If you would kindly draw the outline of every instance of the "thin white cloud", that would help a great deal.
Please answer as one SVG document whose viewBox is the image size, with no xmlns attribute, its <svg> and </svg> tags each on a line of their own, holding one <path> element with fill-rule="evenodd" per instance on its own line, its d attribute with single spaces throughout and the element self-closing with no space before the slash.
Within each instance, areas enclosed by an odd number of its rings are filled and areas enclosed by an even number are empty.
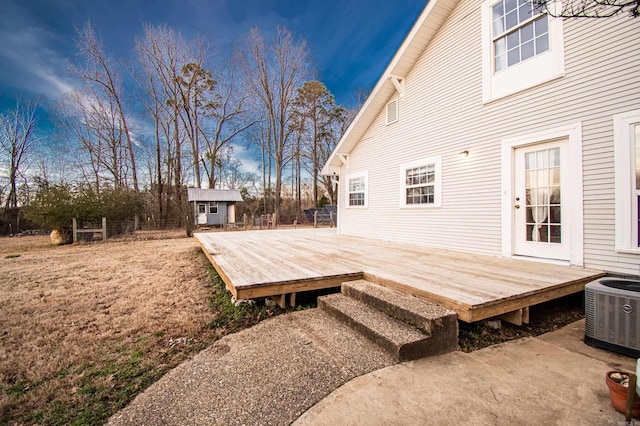
<svg viewBox="0 0 640 426">
<path fill-rule="evenodd" d="M 66 93 L 73 89 L 70 78 L 66 76 L 67 64 L 66 59 L 51 47 L 56 37 L 40 26 L 34 25 L 27 11 L 22 7 L 9 2 L 0 15 L 0 40 L 4 41 L 0 45 L 0 78 L 4 87 L 11 87 L 15 90 L 46 96 L 55 100 L 61 93 Z"/>
<path fill-rule="evenodd" d="M 254 173 L 260 175 L 260 164 L 255 158 L 255 152 L 249 150 L 245 147 L 241 145 L 235 144 L 231 144 L 235 157 L 240 160 L 242 164 L 241 168 L 243 172 L 249 172 Z"/>
</svg>

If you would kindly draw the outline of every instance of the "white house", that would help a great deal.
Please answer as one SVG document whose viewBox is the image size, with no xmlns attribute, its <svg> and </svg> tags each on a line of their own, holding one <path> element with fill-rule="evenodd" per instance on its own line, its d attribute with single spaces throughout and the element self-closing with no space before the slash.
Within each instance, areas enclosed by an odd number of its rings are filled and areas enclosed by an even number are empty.
<svg viewBox="0 0 640 426">
<path fill-rule="evenodd" d="M 223 225 L 236 222 L 235 203 L 243 200 L 241 194 L 238 190 L 212 189 L 188 188 L 188 201 L 193 204 L 194 219 L 195 225 Z"/>
<path fill-rule="evenodd" d="M 507 257 L 528 257 L 536 260 L 589 267 L 627 275 L 640 275 L 640 228 L 639 224 L 640 176 L 640 20 L 626 15 L 603 19 L 559 19 L 532 11 L 531 0 L 430 0 L 324 167 L 322 174 L 339 177 L 339 233 Z"/>
</svg>

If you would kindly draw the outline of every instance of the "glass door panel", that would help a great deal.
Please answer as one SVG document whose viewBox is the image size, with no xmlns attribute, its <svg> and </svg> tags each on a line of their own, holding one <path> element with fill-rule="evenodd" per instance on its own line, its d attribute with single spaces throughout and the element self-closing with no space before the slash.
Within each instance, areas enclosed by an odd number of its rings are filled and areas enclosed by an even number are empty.
<svg viewBox="0 0 640 426">
<path fill-rule="evenodd" d="M 525 153 L 525 195 L 526 221 L 524 225 L 526 229 L 526 241 L 554 244 L 562 244 L 562 238 L 561 183 L 560 148 L 551 148 L 549 149 L 542 149 Z"/>
</svg>

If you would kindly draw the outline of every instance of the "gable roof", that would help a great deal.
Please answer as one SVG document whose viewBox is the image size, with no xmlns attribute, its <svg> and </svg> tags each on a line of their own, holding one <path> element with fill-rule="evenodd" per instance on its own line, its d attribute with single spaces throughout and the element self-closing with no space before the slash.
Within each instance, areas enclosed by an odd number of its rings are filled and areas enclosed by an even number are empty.
<svg viewBox="0 0 640 426">
<path fill-rule="evenodd" d="M 404 79 L 413 67 L 459 0 L 429 0 L 416 22 L 391 61 L 362 107 L 347 129 L 330 156 L 322 170 L 322 175 L 332 175 L 336 167 L 341 166 L 340 154 L 349 154 L 370 126 L 386 103 L 396 90 L 397 81 Z"/>
<path fill-rule="evenodd" d="M 197 201 L 202 201 L 206 202 L 213 201 L 228 202 L 243 201 L 243 198 L 238 190 L 213 189 L 188 188 L 188 202 Z"/>
</svg>

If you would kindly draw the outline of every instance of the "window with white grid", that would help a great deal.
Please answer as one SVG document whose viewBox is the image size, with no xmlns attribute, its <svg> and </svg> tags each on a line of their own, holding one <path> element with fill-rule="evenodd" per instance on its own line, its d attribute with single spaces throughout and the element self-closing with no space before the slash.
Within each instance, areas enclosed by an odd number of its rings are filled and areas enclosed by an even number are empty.
<svg viewBox="0 0 640 426">
<path fill-rule="evenodd" d="M 494 53 L 494 71 L 498 72 L 549 50 L 549 34 L 547 14 L 536 11 L 531 0 L 501 0 L 492 6 L 492 30 Z"/>
<path fill-rule="evenodd" d="M 401 197 L 400 202 L 401 207 L 432 207 L 441 205 L 441 157 L 438 156 L 401 165 L 400 170 Z"/>
<path fill-rule="evenodd" d="M 483 103 L 489 102 L 564 76 L 564 43 L 563 20 L 552 16 L 557 10 L 561 10 L 562 4 L 558 1 L 548 3 L 549 12 L 536 7 L 535 0 L 486 0 L 482 5 L 482 65 Z"/>
<path fill-rule="evenodd" d="M 368 176 L 367 172 L 361 172 L 347 176 L 347 207 L 367 207 L 368 200 L 367 199 L 367 194 Z"/>
</svg>

